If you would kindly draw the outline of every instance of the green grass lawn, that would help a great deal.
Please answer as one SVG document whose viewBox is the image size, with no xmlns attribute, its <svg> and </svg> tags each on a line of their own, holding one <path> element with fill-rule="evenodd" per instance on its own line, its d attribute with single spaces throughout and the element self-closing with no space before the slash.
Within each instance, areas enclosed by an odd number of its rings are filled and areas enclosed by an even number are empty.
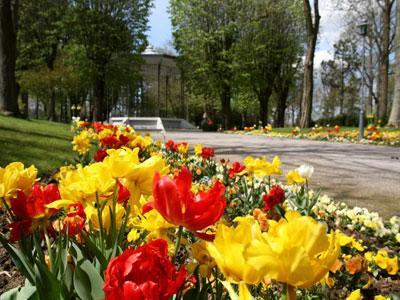
<svg viewBox="0 0 400 300">
<path fill-rule="evenodd" d="M 50 173 L 68 161 L 72 161 L 75 154 L 73 152 L 71 142 L 73 135 L 70 131 L 70 125 L 59 123 L 40 120 L 24 120 L 10 117 L 0 116 L 0 168 L 11 162 L 18 161 L 22 162 L 27 166 L 34 164 L 38 169 L 40 175 Z"/>
</svg>

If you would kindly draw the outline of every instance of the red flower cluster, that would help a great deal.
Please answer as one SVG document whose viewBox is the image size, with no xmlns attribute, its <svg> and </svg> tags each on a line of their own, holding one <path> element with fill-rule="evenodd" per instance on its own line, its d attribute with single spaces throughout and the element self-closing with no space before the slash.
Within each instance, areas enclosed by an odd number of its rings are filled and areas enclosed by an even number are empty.
<svg viewBox="0 0 400 300">
<path fill-rule="evenodd" d="M 111 260 L 105 272 L 105 281 L 103 289 L 106 295 L 106 300 L 123 300 L 127 299 L 144 300 L 168 300 L 181 289 L 185 281 L 187 274 L 184 266 L 177 272 L 174 266 L 167 255 L 167 241 L 158 239 L 139 247 L 135 250 L 131 248 L 127 249 L 119 256 Z"/>
<path fill-rule="evenodd" d="M 263 198 L 265 205 L 264 210 L 266 211 L 271 210 L 274 206 L 279 204 L 283 202 L 285 199 L 285 192 L 280 186 L 276 185 L 274 185 L 269 192 L 269 193 L 264 195 Z"/>
<path fill-rule="evenodd" d="M 105 124 L 98 122 L 94 122 L 93 125 L 94 131 L 95 129 L 96 133 L 98 133 L 105 129 L 114 129 L 114 125 L 110 124 Z"/>
<path fill-rule="evenodd" d="M 203 146 L 201 155 L 203 159 L 207 159 L 212 157 L 216 154 L 215 153 L 213 148 L 204 147 Z"/>
<path fill-rule="evenodd" d="M 185 227 L 194 232 L 201 230 L 213 224 L 219 220 L 223 214 L 226 206 L 226 201 L 224 196 L 225 188 L 221 182 L 217 181 L 211 189 L 207 192 L 202 192 L 195 194 L 191 191 L 192 181 L 192 176 L 190 171 L 184 165 L 180 172 L 173 180 L 167 176 L 162 177 L 156 172 L 153 183 L 153 191 L 154 201 L 146 204 L 143 208 L 143 212 L 145 213 L 154 208 L 169 222 L 176 225 Z"/>
<path fill-rule="evenodd" d="M 232 166 L 228 171 L 229 178 L 234 178 L 236 175 L 244 170 L 245 170 L 245 165 L 244 165 L 239 162 L 234 162 L 232 165 Z"/>
<path fill-rule="evenodd" d="M 98 149 L 94 157 L 94 160 L 97 162 L 99 162 L 103 161 L 106 156 L 107 158 L 107 153 L 106 149 L 101 148 L 99 149 Z"/>
<path fill-rule="evenodd" d="M 75 209 L 74 211 L 68 212 L 66 217 L 63 222 L 64 223 L 64 227 L 63 228 L 64 232 L 68 229 L 68 236 L 73 236 L 79 233 L 83 230 L 85 224 L 86 216 L 83 206 L 79 203 L 75 203 L 77 204 L 70 204 L 69 207 L 74 207 Z"/>
<path fill-rule="evenodd" d="M 100 141 L 103 146 L 107 148 L 111 148 L 118 149 L 128 144 L 130 140 L 130 138 L 129 137 L 122 134 L 121 133 L 118 137 L 116 134 L 113 134 L 113 135 L 102 138 Z"/>
<path fill-rule="evenodd" d="M 10 224 L 11 232 L 10 240 L 13 242 L 20 240 L 25 235 L 29 235 L 36 226 L 44 222 L 33 222 L 36 220 L 48 218 L 58 211 L 55 209 L 50 209 L 46 208 L 46 205 L 61 198 L 57 185 L 53 184 L 50 184 L 42 188 L 38 182 L 33 187 L 31 194 L 28 196 L 21 191 L 18 192 L 17 197 L 10 200 L 11 211 L 18 220 Z"/>
<path fill-rule="evenodd" d="M 177 152 L 178 150 L 178 144 L 174 144 L 176 143 L 172 140 L 168 140 L 165 145 L 166 149 L 169 151 L 173 152 Z"/>
</svg>

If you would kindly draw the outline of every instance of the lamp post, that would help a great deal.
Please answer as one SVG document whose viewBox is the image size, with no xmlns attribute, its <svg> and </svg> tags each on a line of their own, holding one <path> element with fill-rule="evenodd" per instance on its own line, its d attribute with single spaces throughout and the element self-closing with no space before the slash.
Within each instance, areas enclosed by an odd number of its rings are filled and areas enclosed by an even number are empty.
<svg viewBox="0 0 400 300">
<path fill-rule="evenodd" d="M 362 37 L 363 41 L 362 60 L 362 72 L 361 95 L 359 104 L 360 108 L 359 119 L 359 134 L 358 138 L 360 142 L 363 138 L 364 134 L 364 99 L 365 67 L 365 43 L 366 37 L 368 34 L 368 25 L 369 25 L 367 21 L 364 21 L 358 25 L 359 33 Z"/>
</svg>

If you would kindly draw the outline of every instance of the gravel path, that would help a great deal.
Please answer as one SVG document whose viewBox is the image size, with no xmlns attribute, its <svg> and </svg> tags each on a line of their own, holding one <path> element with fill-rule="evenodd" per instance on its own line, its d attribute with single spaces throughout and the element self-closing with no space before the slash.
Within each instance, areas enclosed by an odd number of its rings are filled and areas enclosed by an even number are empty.
<svg viewBox="0 0 400 300">
<path fill-rule="evenodd" d="M 272 159 L 275 154 L 281 158 L 284 173 L 293 168 L 305 163 L 313 165 L 315 170 L 312 180 L 311 186 L 315 188 L 321 188 L 322 192 L 327 194 L 339 201 L 343 201 L 353 206 L 365 207 L 372 211 L 376 211 L 385 216 L 400 215 L 400 148 L 381 146 L 299 140 L 272 137 L 215 133 L 191 132 L 167 132 L 165 140 L 172 139 L 177 142 L 186 141 L 192 145 L 199 143 L 215 148 L 217 156 L 241 161 L 248 155 L 259 156 L 266 155 L 268 160 Z M 152 134 L 156 138 L 163 138 L 158 134 Z"/>
</svg>

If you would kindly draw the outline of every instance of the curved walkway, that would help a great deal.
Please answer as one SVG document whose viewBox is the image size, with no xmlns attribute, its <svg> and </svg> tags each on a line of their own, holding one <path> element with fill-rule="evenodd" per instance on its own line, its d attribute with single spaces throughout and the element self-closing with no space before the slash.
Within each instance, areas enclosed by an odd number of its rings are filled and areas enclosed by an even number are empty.
<svg viewBox="0 0 400 300">
<path fill-rule="evenodd" d="M 353 206 L 365 207 L 372 211 L 378 211 L 382 216 L 400 215 L 400 148 L 380 146 L 300 140 L 273 137 L 214 133 L 192 132 L 167 132 L 165 140 L 172 139 L 177 142 L 185 141 L 192 145 L 199 143 L 215 148 L 217 156 L 241 161 L 248 155 L 257 156 L 267 155 L 267 161 L 272 159 L 275 154 L 281 158 L 284 175 L 290 169 L 295 168 L 301 164 L 307 163 L 313 165 L 315 170 L 312 179 L 311 187 L 321 188 L 323 194 L 327 194 L 337 200 L 345 202 Z M 154 138 L 162 138 L 157 133 Z"/>
</svg>

